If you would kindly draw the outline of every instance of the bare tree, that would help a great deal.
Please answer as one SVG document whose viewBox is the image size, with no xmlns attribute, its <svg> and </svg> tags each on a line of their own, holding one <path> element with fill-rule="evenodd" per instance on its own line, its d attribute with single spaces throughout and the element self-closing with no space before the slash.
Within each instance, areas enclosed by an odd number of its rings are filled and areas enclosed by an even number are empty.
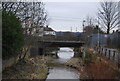
<svg viewBox="0 0 120 81">
<path fill-rule="evenodd" d="M 118 3 L 118 22 L 119 20 L 118 27 L 119 32 L 120 30 L 120 0 Z"/>
<path fill-rule="evenodd" d="M 118 7 L 117 2 L 111 2 L 113 1 L 109 2 L 105 1 L 100 3 L 101 8 L 99 8 L 99 13 L 98 14 L 101 26 L 106 33 L 109 34 L 110 33 L 110 29 L 111 30 L 116 27 L 117 27 L 118 23 Z"/>
<path fill-rule="evenodd" d="M 86 21 L 86 26 L 95 26 L 95 22 L 96 23 L 94 18 L 88 15 L 86 18 L 85 23 Z"/>
<path fill-rule="evenodd" d="M 24 44 L 25 44 L 23 49 L 24 49 L 25 52 L 24 57 L 26 56 L 27 52 L 31 47 L 33 45 L 37 42 L 36 37 L 39 35 L 36 33 L 40 33 L 38 32 L 36 32 L 40 30 L 40 28 L 45 26 L 47 21 L 47 13 L 45 11 L 43 2 L 23 2 L 19 1 L 21 2 L 2 2 L 2 10 L 4 10 L 8 12 L 9 14 L 9 12 L 13 12 L 21 21 L 21 23 L 23 26 L 23 28 L 25 37 L 24 41 L 25 39 Z"/>
<path fill-rule="evenodd" d="M 24 25 L 30 21 L 32 22 L 30 24 L 29 22 L 29 27 L 25 26 L 27 30 L 28 31 L 29 29 L 29 33 L 30 35 L 32 32 L 32 30 L 36 29 L 40 29 L 36 27 L 42 27 L 46 25 L 47 21 L 47 13 L 45 12 L 44 5 L 42 2 L 2 2 L 2 9 L 8 12 L 13 12 L 21 21 Z M 28 32 L 26 32 L 27 35 L 28 33 Z"/>
</svg>

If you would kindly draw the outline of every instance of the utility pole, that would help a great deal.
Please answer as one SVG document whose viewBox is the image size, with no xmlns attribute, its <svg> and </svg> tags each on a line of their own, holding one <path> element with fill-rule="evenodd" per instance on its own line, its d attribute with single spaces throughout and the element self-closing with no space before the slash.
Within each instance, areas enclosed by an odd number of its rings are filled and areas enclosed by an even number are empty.
<svg viewBox="0 0 120 81">
<path fill-rule="evenodd" d="M 72 31 L 72 26 L 71 28 L 71 33 Z"/>
<path fill-rule="evenodd" d="M 83 34 L 84 32 L 84 26 L 85 20 L 83 20 Z"/>
<path fill-rule="evenodd" d="M 100 43 L 99 36 L 99 12 L 98 14 L 98 48 Z"/>
<path fill-rule="evenodd" d="M 82 37 L 85 42 L 86 40 L 86 39 L 84 31 L 84 25 L 85 27 L 84 23 L 86 22 L 84 19 L 82 24 L 83 26 L 83 32 Z"/>
<path fill-rule="evenodd" d="M 76 28 L 76 33 L 77 31 L 77 26 Z"/>
</svg>

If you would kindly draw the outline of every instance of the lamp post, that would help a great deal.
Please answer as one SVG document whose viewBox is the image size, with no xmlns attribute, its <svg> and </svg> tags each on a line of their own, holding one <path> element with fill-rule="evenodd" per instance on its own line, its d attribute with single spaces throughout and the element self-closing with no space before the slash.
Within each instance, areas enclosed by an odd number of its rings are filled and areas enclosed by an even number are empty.
<svg viewBox="0 0 120 81">
<path fill-rule="evenodd" d="M 83 34 L 84 32 L 84 26 L 85 20 L 83 20 Z"/>
<path fill-rule="evenodd" d="M 98 15 L 98 48 L 99 46 L 99 41 L 100 43 L 99 38 L 99 12 Z"/>
<path fill-rule="evenodd" d="M 82 36 L 84 37 L 82 37 L 84 41 L 86 37 L 85 38 L 84 29 L 84 25 L 85 21 L 84 19 L 82 24 L 83 26 L 83 35 Z"/>
</svg>

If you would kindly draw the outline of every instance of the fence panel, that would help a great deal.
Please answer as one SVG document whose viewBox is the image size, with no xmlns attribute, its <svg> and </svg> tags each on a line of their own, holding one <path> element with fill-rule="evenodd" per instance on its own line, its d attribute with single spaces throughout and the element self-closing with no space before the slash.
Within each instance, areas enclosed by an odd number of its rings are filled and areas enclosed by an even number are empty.
<svg viewBox="0 0 120 81">
<path fill-rule="evenodd" d="M 120 61 L 120 53 L 115 49 L 106 48 L 100 47 L 93 47 L 96 49 L 94 50 L 98 52 L 98 54 L 100 54 L 102 56 L 106 57 L 110 60 L 112 60 L 117 63 L 119 63 Z"/>
</svg>

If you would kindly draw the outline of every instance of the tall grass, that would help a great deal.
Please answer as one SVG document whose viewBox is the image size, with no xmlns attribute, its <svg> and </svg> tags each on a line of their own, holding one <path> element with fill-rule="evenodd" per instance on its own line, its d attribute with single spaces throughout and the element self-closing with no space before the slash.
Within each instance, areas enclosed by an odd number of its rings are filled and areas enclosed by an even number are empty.
<svg viewBox="0 0 120 81">
<path fill-rule="evenodd" d="M 85 66 L 85 70 L 91 78 L 98 79 L 114 79 L 118 78 L 118 74 L 117 70 L 113 69 L 112 67 L 116 67 L 114 66 L 113 66 L 114 64 L 113 65 L 107 60 L 103 58 L 98 56 L 98 55 L 94 53 L 95 52 L 90 50 L 90 49 L 87 49 L 85 52 L 85 56 L 84 60 Z"/>
</svg>

